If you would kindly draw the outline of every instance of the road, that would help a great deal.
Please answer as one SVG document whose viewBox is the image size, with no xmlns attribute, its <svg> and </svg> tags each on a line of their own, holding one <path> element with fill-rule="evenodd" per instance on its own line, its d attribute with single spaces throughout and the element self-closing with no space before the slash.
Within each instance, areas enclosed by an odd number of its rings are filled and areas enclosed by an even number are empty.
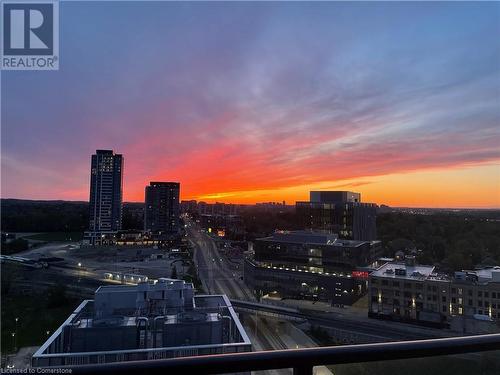
<svg viewBox="0 0 500 375">
<path fill-rule="evenodd" d="M 210 236 L 205 233 L 201 232 L 199 227 L 194 222 L 189 222 L 187 229 L 188 238 L 193 246 L 194 252 L 193 258 L 200 278 L 204 287 L 209 294 L 226 294 L 228 297 L 242 300 L 255 301 L 255 298 L 250 290 L 244 283 L 242 279 L 242 266 L 237 268 L 237 266 L 228 260 L 219 253 L 216 242 Z"/>
</svg>

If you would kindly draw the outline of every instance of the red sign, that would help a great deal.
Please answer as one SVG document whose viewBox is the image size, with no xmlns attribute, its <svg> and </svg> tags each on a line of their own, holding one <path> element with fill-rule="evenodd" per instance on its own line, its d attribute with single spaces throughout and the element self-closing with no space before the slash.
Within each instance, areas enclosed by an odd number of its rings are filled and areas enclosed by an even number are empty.
<svg viewBox="0 0 500 375">
<path fill-rule="evenodd" d="M 352 275 L 354 278 L 363 279 L 368 279 L 369 275 L 369 272 L 365 271 L 354 271 L 353 270 Z"/>
</svg>

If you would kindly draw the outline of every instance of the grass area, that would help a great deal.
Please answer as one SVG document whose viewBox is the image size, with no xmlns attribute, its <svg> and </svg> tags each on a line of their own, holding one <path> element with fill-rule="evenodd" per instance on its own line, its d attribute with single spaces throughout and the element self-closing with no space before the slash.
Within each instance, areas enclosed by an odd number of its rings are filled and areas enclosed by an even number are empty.
<svg viewBox="0 0 500 375">
<path fill-rule="evenodd" d="M 15 318 L 18 317 L 17 328 L 17 347 L 32 346 L 37 346 L 42 344 L 47 338 L 47 330 L 51 334 L 61 325 L 74 310 L 80 302 L 74 299 L 67 299 L 66 303 L 56 307 L 48 307 L 48 297 L 44 296 L 32 296 L 9 295 L 2 296 L 1 327 L 1 353 L 4 354 L 13 352 L 14 344 L 12 333 L 16 332 L 16 325 Z"/>
<path fill-rule="evenodd" d="M 81 241 L 83 238 L 83 233 L 79 232 L 49 232 L 45 233 L 40 233 L 24 237 L 23 238 L 30 240 L 37 240 L 51 242 L 56 242 Z"/>
</svg>

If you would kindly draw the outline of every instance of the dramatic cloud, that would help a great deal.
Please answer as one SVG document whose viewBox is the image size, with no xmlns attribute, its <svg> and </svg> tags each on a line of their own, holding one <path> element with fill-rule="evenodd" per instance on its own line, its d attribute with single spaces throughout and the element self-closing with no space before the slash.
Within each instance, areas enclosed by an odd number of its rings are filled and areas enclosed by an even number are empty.
<svg viewBox="0 0 500 375">
<path fill-rule="evenodd" d="M 142 201 L 144 186 L 151 180 L 174 180 L 182 182 L 183 197 L 252 202 L 252 192 L 277 191 L 271 198 L 278 200 L 283 189 L 329 182 L 338 188 L 368 185 L 391 174 L 487 165 L 500 162 L 500 5 L 496 3 L 199 3 L 66 3 L 61 4 L 61 70 L 56 72 L 4 72 L 2 80 L 2 197 L 87 199 L 90 156 L 97 148 L 110 148 L 125 155 L 125 199 Z M 499 186 L 498 175 L 491 175 L 485 183 L 489 186 Z M 499 195 L 484 204 L 500 206 Z"/>
</svg>

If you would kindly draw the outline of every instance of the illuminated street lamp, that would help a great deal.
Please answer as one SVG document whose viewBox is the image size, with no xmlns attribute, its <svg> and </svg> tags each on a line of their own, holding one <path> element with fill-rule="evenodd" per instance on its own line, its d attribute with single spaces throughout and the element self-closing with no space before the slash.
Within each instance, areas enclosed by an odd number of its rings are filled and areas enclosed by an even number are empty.
<svg viewBox="0 0 500 375">
<path fill-rule="evenodd" d="M 17 338 L 16 333 L 12 332 L 14 333 L 11 333 L 13 340 L 14 352 L 17 352 Z"/>
<path fill-rule="evenodd" d="M 17 341 L 18 325 L 19 317 L 16 317 L 15 320 L 15 334 L 14 332 L 13 337 L 15 337 L 14 351 L 15 349 L 16 351 L 17 345 Z"/>
<path fill-rule="evenodd" d="M 82 274 L 82 263 L 80 262 L 77 263 L 78 269 L 78 282 L 82 281 L 81 280 Z"/>
</svg>

